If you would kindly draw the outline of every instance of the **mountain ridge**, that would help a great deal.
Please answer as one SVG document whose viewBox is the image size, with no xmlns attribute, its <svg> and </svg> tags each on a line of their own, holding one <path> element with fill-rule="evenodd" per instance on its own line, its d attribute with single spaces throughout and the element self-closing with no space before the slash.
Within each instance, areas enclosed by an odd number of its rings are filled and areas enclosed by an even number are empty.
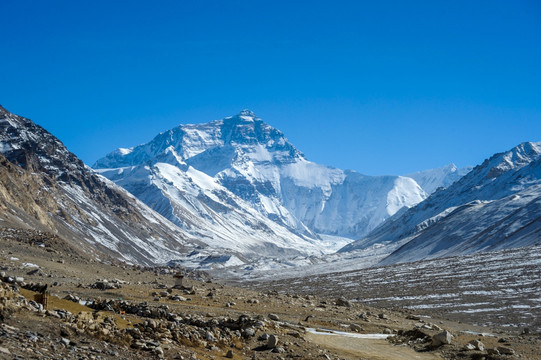
<svg viewBox="0 0 541 360">
<path fill-rule="evenodd" d="M 185 171 L 190 167 L 212 178 L 235 196 L 239 197 L 263 216 L 272 220 L 297 236 L 318 240 L 320 234 L 338 236 L 352 239 L 365 233 L 403 206 L 410 206 L 425 198 L 424 191 L 411 179 L 397 176 L 377 177 L 363 175 L 351 170 L 346 171 L 309 162 L 304 155 L 289 142 L 283 133 L 264 122 L 251 111 L 245 110 L 238 114 L 207 123 L 182 125 L 161 133 L 148 142 L 129 149 L 118 149 L 98 160 L 94 165 L 102 174 L 129 188 L 138 181 L 122 170 L 137 166 L 153 167 L 160 163 L 167 163 Z M 177 187 L 181 189 L 186 185 L 179 183 Z M 146 198 L 148 204 L 153 200 Z"/>
<path fill-rule="evenodd" d="M 416 173 L 421 181 L 430 185 L 441 184 L 428 196 L 414 179 L 406 176 L 367 176 L 351 170 L 343 170 L 310 162 L 280 131 L 267 124 L 250 111 L 202 124 L 181 125 L 161 133 L 149 142 L 129 149 L 118 149 L 97 162 L 97 166 L 120 166 L 94 170 L 85 165 L 56 138 L 31 120 L 12 114 L 0 105 L 0 166 L 3 170 L 0 196 L 3 200 L 1 223 L 51 230 L 84 246 L 89 245 L 129 261 L 151 263 L 172 261 L 199 266 L 233 267 L 296 258 L 303 263 L 313 256 L 370 248 L 380 256 L 386 252 L 380 245 L 395 243 L 381 264 L 471 253 L 477 251 L 536 244 L 531 238 L 539 235 L 541 166 L 541 143 L 525 142 L 508 151 L 496 154 L 472 169 L 459 169 L 452 164 L 445 167 Z M 468 229 L 467 235 L 454 229 Z M 360 234 L 358 241 L 348 240 Z"/>
<path fill-rule="evenodd" d="M 541 222 L 541 143 L 525 142 L 507 151 L 493 155 L 446 189 L 438 189 L 423 202 L 391 218 L 364 238 L 350 244 L 339 250 L 343 252 L 352 251 L 379 243 L 405 242 L 402 246 L 387 257 L 381 264 L 417 260 L 434 257 L 467 254 L 477 251 L 535 245 L 541 241 L 541 225 L 535 225 Z M 510 235 L 520 230 L 524 232 L 525 236 Z M 497 233 L 490 229 L 501 229 Z"/>
<path fill-rule="evenodd" d="M 441 187 L 447 187 L 452 184 L 471 171 L 473 167 L 469 166 L 462 168 L 458 168 L 453 162 L 451 164 L 438 168 L 420 171 L 408 174 L 403 176 L 409 177 L 415 180 L 427 194 L 431 194 Z"/>
<path fill-rule="evenodd" d="M 198 240 L 191 238 L 124 190 L 95 172 L 72 153 L 68 151 L 61 141 L 41 127 L 30 120 L 13 114 L 1 106 L 0 111 L 0 148 L 3 170 L 2 190 L 5 195 L 4 213 L 0 222 L 6 226 L 43 228 L 88 249 L 92 248 L 128 261 L 149 264 L 163 261 L 174 254 L 182 254 L 199 245 Z M 21 179 L 26 189 L 21 187 Z"/>
</svg>

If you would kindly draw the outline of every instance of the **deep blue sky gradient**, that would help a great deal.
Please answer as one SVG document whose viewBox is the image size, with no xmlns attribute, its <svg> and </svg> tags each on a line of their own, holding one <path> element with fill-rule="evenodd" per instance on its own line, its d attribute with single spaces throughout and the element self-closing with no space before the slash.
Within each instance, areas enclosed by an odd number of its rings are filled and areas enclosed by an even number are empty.
<svg viewBox="0 0 541 360">
<path fill-rule="evenodd" d="M 312 161 L 373 175 L 400 174 L 442 166 L 452 162 L 460 166 L 475 165 L 494 153 L 504 151 L 524 141 L 541 141 L 541 1 L 120 1 L 54 1 L 0 0 L 1 25 L 0 30 L 0 103 L 9 110 L 32 119 L 61 139 L 71 151 L 91 165 L 95 160 L 118 147 L 130 147 L 150 140 L 154 135 L 182 123 L 206 122 L 250 109 L 281 131 Z"/>
</svg>

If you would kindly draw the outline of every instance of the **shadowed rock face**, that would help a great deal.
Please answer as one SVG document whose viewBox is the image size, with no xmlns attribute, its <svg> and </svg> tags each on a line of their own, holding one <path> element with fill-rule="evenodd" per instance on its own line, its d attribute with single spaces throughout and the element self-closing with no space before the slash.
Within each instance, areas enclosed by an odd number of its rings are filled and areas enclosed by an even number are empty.
<svg viewBox="0 0 541 360">
<path fill-rule="evenodd" d="M 87 168 L 83 162 L 72 153 L 55 137 L 40 126 L 25 118 L 9 113 L 6 109 L 0 108 L 0 140 L 3 145 L 3 156 L 10 162 L 30 172 L 46 175 L 50 180 L 79 187 L 88 195 L 99 202 L 110 206 L 114 205 L 120 210 L 128 210 L 129 200 L 119 192 L 105 186 L 103 180 Z"/>
<path fill-rule="evenodd" d="M 126 192 L 112 184 L 89 168 L 63 145 L 59 140 L 44 129 L 30 120 L 10 113 L 0 106 L 0 195 L 2 199 L 3 223 L 10 226 L 35 227 L 51 231 L 80 244 L 92 244 L 96 248 L 127 260 L 145 263 L 172 258 L 175 253 L 183 253 L 186 249 L 185 237 L 179 229 L 147 208 Z"/>
</svg>

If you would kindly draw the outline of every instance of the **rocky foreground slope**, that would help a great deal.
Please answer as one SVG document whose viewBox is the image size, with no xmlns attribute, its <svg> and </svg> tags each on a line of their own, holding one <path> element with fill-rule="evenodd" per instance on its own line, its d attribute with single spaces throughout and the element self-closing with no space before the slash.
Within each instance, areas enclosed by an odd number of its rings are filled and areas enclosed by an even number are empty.
<svg viewBox="0 0 541 360">
<path fill-rule="evenodd" d="M 421 315 L 411 310 L 376 309 L 341 297 L 336 293 L 295 295 L 295 287 L 289 287 L 287 293 L 263 289 L 256 291 L 218 284 L 201 273 L 187 272 L 182 284 L 175 287 L 174 269 L 133 266 L 118 262 L 108 264 L 90 259 L 78 248 L 66 248 L 61 239 L 43 232 L 2 228 L 0 247 L 0 359 L 7 359 L 238 359 L 469 359 L 539 359 L 540 336 L 523 329 L 511 332 L 474 326 Z M 45 308 L 38 294 L 46 286 L 49 293 Z"/>
</svg>

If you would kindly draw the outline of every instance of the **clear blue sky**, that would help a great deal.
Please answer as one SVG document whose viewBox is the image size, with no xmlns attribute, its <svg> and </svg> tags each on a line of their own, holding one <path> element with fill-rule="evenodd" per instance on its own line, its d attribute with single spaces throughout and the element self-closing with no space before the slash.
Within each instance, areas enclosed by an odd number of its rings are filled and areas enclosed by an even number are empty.
<svg viewBox="0 0 541 360">
<path fill-rule="evenodd" d="M 234 114 L 247 107 L 281 131 L 312 161 L 373 175 L 400 174 L 442 166 L 452 162 L 460 166 L 477 164 L 493 153 L 503 151 L 523 141 L 541 141 L 541 1 L 521 1 L 132 1 L 47 1 L 1 0 L 0 57 L 0 104 L 14 112 L 32 119 L 55 135 L 88 164 L 116 148 L 133 146 L 150 140 L 154 135 L 182 123 L 205 122 Z"/>
</svg>

